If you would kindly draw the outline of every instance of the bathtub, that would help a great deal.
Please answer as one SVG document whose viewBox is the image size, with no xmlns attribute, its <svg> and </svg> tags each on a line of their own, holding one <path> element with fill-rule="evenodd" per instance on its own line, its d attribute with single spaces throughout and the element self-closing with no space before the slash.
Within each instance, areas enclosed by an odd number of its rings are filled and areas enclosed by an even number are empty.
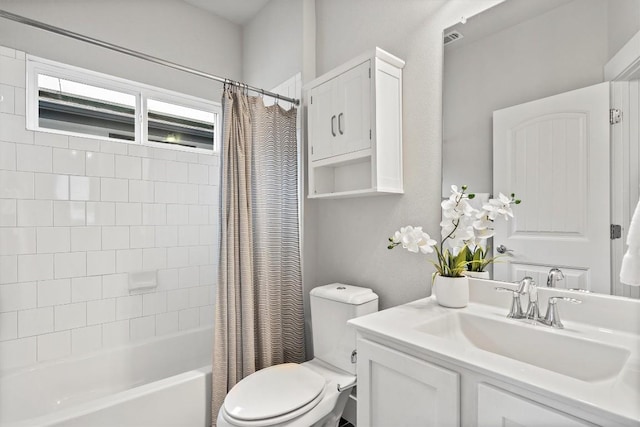
<svg viewBox="0 0 640 427">
<path fill-rule="evenodd" d="M 0 427 L 53 426 L 104 427 L 149 426 L 176 426 L 185 427 L 210 425 L 210 417 L 212 328 L 208 327 L 155 339 L 111 350 L 106 350 L 85 356 L 38 364 L 34 367 L 3 373 L 0 377 Z"/>
</svg>

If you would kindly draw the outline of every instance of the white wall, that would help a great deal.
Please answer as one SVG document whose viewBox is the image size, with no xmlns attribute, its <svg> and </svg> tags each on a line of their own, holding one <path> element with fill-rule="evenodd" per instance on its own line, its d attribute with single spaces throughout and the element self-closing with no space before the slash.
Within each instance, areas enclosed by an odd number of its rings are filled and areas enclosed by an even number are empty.
<svg viewBox="0 0 640 427">
<path fill-rule="evenodd" d="M 317 0 L 317 70 L 319 75 L 363 52 L 378 46 L 407 61 L 403 77 L 403 152 L 405 187 L 405 195 L 317 201 L 313 206 L 317 234 L 316 243 L 315 286 L 336 281 L 370 287 L 379 295 L 381 309 L 429 295 L 432 268 L 426 257 L 399 250 L 390 251 L 386 249 L 388 237 L 401 226 L 409 224 L 422 225 L 433 236 L 439 237 L 440 208 L 441 148 L 442 31 L 464 15 L 469 16 L 497 2 L 472 0 L 429 1 L 421 0 L 387 1 L 383 0 Z"/>
<path fill-rule="evenodd" d="M 607 60 L 607 3 L 602 0 L 576 0 L 539 16 L 460 47 L 453 43 L 445 49 L 444 107 L 443 195 L 449 196 L 451 184 L 468 184 L 471 191 L 492 193 L 492 112 L 495 110 L 598 83 L 603 81 L 603 68 Z M 460 28 L 464 35 L 464 25 Z"/>
<path fill-rule="evenodd" d="M 40 0 L 0 0 L 0 8 L 21 15 L 82 34 L 203 71 L 238 80 L 242 78 L 242 34 L 239 26 L 180 0 L 112 0 L 108 1 Z M 0 24 L 0 45 L 12 47 L 31 54 L 85 68 L 216 101 L 220 100 L 221 84 L 156 65 L 98 47 L 1 19 Z"/>
<path fill-rule="evenodd" d="M 302 35 L 303 15 L 303 2 L 299 0 L 271 0 L 265 6 L 251 21 L 243 26 L 243 80 L 248 84 L 267 89 L 274 87 L 301 71 L 302 63 L 303 39 Z"/>
</svg>

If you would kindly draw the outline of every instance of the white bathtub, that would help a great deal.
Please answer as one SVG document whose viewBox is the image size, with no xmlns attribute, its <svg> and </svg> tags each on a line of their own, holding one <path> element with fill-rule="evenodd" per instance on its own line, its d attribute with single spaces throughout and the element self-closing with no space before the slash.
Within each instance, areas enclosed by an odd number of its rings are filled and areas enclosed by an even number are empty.
<svg viewBox="0 0 640 427">
<path fill-rule="evenodd" d="M 210 424 L 210 395 L 212 336 L 212 328 L 202 328 L 193 331 L 168 336 L 125 347 L 100 352 L 87 356 L 40 364 L 34 367 L 5 373 L 0 376 L 0 427 L 48 426 L 117 427 L 166 426 L 206 426 Z"/>
</svg>

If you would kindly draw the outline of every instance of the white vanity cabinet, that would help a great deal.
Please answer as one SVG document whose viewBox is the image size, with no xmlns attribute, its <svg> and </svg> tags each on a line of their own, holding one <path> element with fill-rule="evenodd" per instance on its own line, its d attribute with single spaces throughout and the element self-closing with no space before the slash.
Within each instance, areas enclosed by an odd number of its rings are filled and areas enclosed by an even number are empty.
<svg viewBox="0 0 640 427">
<path fill-rule="evenodd" d="M 558 411 L 533 401 L 486 384 L 480 383 L 477 387 L 477 426 L 482 427 L 505 426 L 509 425 L 527 427 L 547 426 L 570 427 L 583 427 L 596 425 Z"/>
<path fill-rule="evenodd" d="M 309 198 L 332 198 L 385 193 L 403 193 L 402 160 L 402 69 L 405 62 L 377 48 L 372 54 L 365 54 L 337 68 L 308 84 L 305 88 L 308 110 Z"/>
<path fill-rule="evenodd" d="M 358 410 L 357 414 L 358 426 L 386 427 L 443 426 L 459 426 L 459 405 L 460 385 L 458 373 L 367 340 L 358 340 Z"/>
<path fill-rule="evenodd" d="M 405 353 L 392 343 L 378 342 L 359 336 L 357 343 L 358 359 L 358 395 L 357 418 L 358 427 L 420 427 L 472 426 L 485 427 L 506 426 L 530 426 L 579 427 L 601 425 L 618 425 L 598 418 L 592 423 L 586 420 L 591 416 L 578 409 L 564 408 L 573 414 L 548 406 L 549 402 L 540 402 L 541 398 L 522 390 L 513 391 L 513 386 L 491 377 L 450 363 L 424 356 Z"/>
</svg>

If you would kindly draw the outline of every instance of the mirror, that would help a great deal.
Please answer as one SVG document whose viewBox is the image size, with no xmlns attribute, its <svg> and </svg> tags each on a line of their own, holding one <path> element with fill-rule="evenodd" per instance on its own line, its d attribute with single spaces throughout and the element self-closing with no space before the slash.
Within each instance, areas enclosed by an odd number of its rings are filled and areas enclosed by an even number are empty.
<svg viewBox="0 0 640 427">
<path fill-rule="evenodd" d="M 504 156 L 498 156 L 500 163 L 494 165 L 494 123 L 493 112 L 603 83 L 605 66 L 628 41 L 640 31 L 640 0 L 507 0 L 492 8 L 444 31 L 443 134 L 443 163 L 442 196 L 449 197 L 451 185 L 467 184 L 473 193 L 493 193 L 493 168 L 516 170 L 524 168 L 541 157 L 543 151 L 524 151 L 520 166 L 502 162 Z M 594 283 L 597 276 L 588 266 L 572 268 L 570 262 L 559 259 L 553 263 L 566 268 L 567 279 L 561 287 L 580 288 L 632 297 L 640 297 L 640 289 L 614 283 L 619 273 L 619 258 L 624 251 L 623 239 L 609 241 L 607 228 L 607 238 L 599 240 L 598 247 L 612 246 L 605 252 L 612 255 L 595 258 L 607 264 L 606 277 L 610 277 L 611 284 Z M 522 223 L 532 221 L 532 210 L 538 209 L 538 222 L 557 217 L 555 208 L 560 204 L 570 205 L 572 191 L 550 200 L 530 189 L 529 194 L 520 185 L 516 195 L 524 200 L 516 214 L 522 233 L 537 239 Z M 594 181 L 587 173 L 598 168 L 586 163 L 584 175 L 570 170 L 572 156 L 566 156 L 568 160 L 561 164 L 554 164 L 547 169 L 552 177 L 540 176 L 540 181 L 548 180 L 554 187 L 556 182 L 572 180 L 586 192 L 584 198 L 594 200 L 599 193 L 582 183 Z M 620 195 L 614 185 L 610 196 L 612 213 L 631 209 L 632 215 L 637 199 L 637 189 Z M 538 283 L 545 285 L 550 264 L 518 269 L 514 267 L 509 273 L 513 277 L 493 277 L 502 280 L 516 280 L 519 271 L 536 276 Z M 520 251 L 523 265 L 531 262 L 532 252 Z M 584 222 L 585 234 L 594 221 L 585 217 L 575 222 Z M 637 157 L 629 167 L 637 172 Z M 613 158 L 611 169 L 615 176 L 617 166 Z M 608 162 L 604 158 L 599 165 L 606 170 Z M 582 218 L 582 210 L 576 210 L 573 216 Z M 612 222 L 606 212 L 605 228 Z M 554 152 L 548 163 L 558 162 Z M 552 206 L 545 211 L 538 206 Z M 631 215 L 625 212 L 621 217 L 627 218 Z M 493 244 L 501 244 L 495 237 Z"/>
</svg>

